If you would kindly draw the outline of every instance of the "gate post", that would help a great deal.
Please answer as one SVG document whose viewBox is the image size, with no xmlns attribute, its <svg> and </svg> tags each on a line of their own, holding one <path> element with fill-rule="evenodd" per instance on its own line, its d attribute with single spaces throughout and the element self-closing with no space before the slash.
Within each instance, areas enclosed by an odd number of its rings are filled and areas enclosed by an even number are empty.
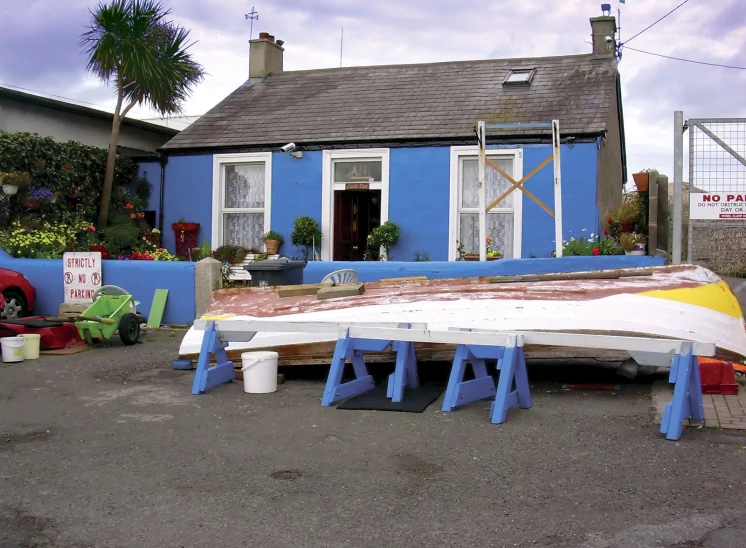
<svg viewBox="0 0 746 548">
<path fill-rule="evenodd" d="M 674 182 L 673 219 L 672 254 L 672 264 L 681 264 L 682 260 L 682 220 L 683 162 L 683 138 L 684 130 L 683 111 L 674 111 Z"/>
</svg>

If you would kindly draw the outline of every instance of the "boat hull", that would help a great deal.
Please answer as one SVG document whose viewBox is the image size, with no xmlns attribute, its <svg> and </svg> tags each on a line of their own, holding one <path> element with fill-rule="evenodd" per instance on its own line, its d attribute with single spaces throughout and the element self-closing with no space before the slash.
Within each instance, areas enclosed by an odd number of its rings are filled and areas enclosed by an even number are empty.
<svg viewBox="0 0 746 548">
<path fill-rule="evenodd" d="M 505 331 L 548 331 L 669 338 L 715 343 L 720 357 L 739 360 L 746 357 L 746 331 L 740 306 L 729 287 L 713 273 L 699 266 L 653 268 L 652 276 L 532 282 L 501 284 L 482 278 L 367 284 L 364 295 L 317 301 L 315 296 L 280 298 L 274 289 L 229 289 L 215 291 L 209 308 L 203 319 L 251 319 L 303 321 L 426 323 L 430 329 L 466 328 Z M 279 353 L 280 365 L 329 364 L 337 335 L 326 333 L 276 333 L 262 332 L 246 343 L 230 343 L 227 349 L 230 357 L 237 360 L 244 351 L 272 349 Z M 615 361 L 630 357 L 625 353 L 570 348 L 526 347 L 528 358 L 593 358 Z M 418 344 L 418 360 L 452 360 L 455 348 L 448 345 Z M 192 327 L 185 336 L 180 349 L 181 358 L 195 359 L 199 353 L 203 332 Z M 643 365 L 658 365 L 645 355 L 630 355 Z M 393 355 L 383 353 L 371 359 L 390 361 Z"/>
</svg>

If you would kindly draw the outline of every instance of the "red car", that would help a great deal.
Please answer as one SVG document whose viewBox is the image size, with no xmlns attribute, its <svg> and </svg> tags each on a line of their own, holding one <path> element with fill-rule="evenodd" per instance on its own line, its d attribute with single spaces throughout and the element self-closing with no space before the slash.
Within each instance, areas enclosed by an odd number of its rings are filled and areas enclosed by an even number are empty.
<svg viewBox="0 0 746 548">
<path fill-rule="evenodd" d="M 26 277 L 19 273 L 11 270 L 0 268 L 0 292 L 2 296 L 0 300 L 0 319 L 15 319 L 32 314 L 35 306 L 36 293 L 34 288 L 26 278 Z"/>
</svg>

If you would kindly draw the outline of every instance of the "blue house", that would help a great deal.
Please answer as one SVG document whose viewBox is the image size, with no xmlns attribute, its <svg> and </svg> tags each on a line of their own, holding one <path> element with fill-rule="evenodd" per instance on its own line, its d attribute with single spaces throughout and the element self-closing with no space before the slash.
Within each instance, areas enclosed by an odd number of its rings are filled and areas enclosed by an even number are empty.
<svg viewBox="0 0 746 548">
<path fill-rule="evenodd" d="M 296 217 L 311 216 L 319 222 L 324 236 L 319 247 L 322 260 L 361 260 L 370 229 L 390 219 L 401 227 L 400 241 L 390 252 L 395 261 L 413 261 L 418 253 L 438 262 L 458 258 L 457 241 L 463 242 L 465 252 L 478 251 L 478 153 L 475 124 L 505 124 L 560 121 L 561 143 L 563 238 L 599 232 L 601 211 L 620 200 L 626 172 L 620 84 L 614 45 L 615 19 L 607 16 L 591 18 L 592 52 L 581 55 L 294 71 L 283 72 L 283 42 L 266 33 L 251 42 L 250 79 L 164 146 L 165 166 L 158 207 L 163 209 L 165 246 L 173 250 L 176 238 L 169 225 L 181 219 L 200 224 L 198 243 L 208 237 L 214 248 L 227 243 L 262 249 L 261 236 L 271 228 L 285 237 L 282 255 L 300 255 L 289 242 Z M 554 220 L 520 191 L 514 191 L 487 215 L 487 232 L 506 257 L 549 257 L 554 249 Z M 551 154 L 551 131 L 543 129 L 506 129 L 487 133 L 488 157 L 518 182 Z M 553 172 L 551 163 L 530 178 L 525 187 L 548 207 L 553 207 Z M 487 202 L 491 202 L 512 186 L 506 178 L 487 167 Z"/>
</svg>

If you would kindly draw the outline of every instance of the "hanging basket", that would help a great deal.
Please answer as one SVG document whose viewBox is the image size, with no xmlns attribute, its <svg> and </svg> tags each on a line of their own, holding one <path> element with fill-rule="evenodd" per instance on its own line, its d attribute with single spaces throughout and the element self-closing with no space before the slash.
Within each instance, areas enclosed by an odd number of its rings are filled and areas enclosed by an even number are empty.
<svg viewBox="0 0 746 548">
<path fill-rule="evenodd" d="M 633 174 L 633 178 L 638 191 L 641 192 L 647 192 L 649 188 L 649 172 L 639 172 Z"/>
<path fill-rule="evenodd" d="M 197 231 L 201 225 L 199 223 L 185 222 L 180 223 L 172 223 L 172 229 L 176 231 Z"/>
</svg>

